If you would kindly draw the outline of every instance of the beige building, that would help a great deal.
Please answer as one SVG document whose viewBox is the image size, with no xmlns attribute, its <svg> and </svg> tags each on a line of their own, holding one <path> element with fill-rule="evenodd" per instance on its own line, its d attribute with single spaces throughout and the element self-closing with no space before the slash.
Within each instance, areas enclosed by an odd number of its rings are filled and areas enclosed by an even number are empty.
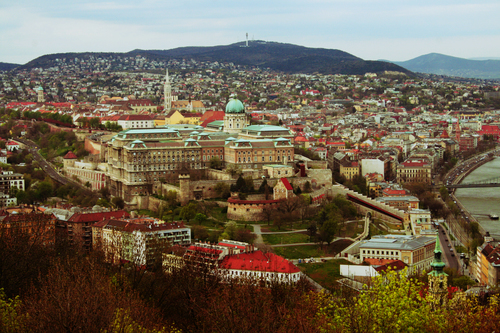
<svg viewBox="0 0 500 333">
<path fill-rule="evenodd" d="M 414 209 L 408 211 L 405 215 L 405 219 L 411 226 L 412 233 L 417 236 L 420 235 L 426 235 L 435 234 L 437 231 L 437 229 L 434 229 L 432 224 L 430 211 L 425 209 Z"/>
<path fill-rule="evenodd" d="M 267 176 L 270 178 L 276 178 L 289 177 L 293 176 L 293 168 L 288 165 L 277 164 L 273 165 L 263 165 L 262 168 L 266 173 L 267 171 Z"/>
<path fill-rule="evenodd" d="M 290 198 L 295 195 L 293 193 L 293 188 L 289 182 L 287 178 L 281 178 L 280 180 L 273 189 L 273 196 L 274 200 L 282 200 Z"/>
<path fill-rule="evenodd" d="M 476 253 L 476 270 L 475 274 L 476 278 L 481 285 L 489 286 L 498 287 L 500 282 L 500 244 L 493 243 L 492 238 L 485 236 L 485 243 L 477 248 Z"/>
<path fill-rule="evenodd" d="M 432 179 L 431 174 L 431 164 L 426 160 L 407 160 L 397 166 L 397 179 L 398 183 L 421 183 L 430 184 Z"/>
<path fill-rule="evenodd" d="M 376 259 L 400 260 L 409 266 L 410 272 L 416 272 L 424 270 L 429 270 L 434 255 L 433 251 L 436 243 L 436 237 L 419 236 L 421 237 L 405 235 L 377 235 L 368 240 L 361 241 L 359 248 L 361 261 L 367 258 Z"/>
<path fill-rule="evenodd" d="M 263 166 L 272 163 L 286 164 L 293 161 L 294 153 L 294 148 L 289 140 L 281 138 L 276 139 L 254 140 L 238 139 L 228 138 L 226 141 L 224 161 L 228 164 L 233 164 L 238 165 L 244 169 L 262 169 Z"/>
</svg>

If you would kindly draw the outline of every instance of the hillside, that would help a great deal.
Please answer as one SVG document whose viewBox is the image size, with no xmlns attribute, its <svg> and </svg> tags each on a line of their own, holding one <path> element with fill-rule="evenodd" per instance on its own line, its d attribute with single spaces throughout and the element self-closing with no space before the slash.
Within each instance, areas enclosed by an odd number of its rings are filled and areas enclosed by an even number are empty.
<svg viewBox="0 0 500 333">
<path fill-rule="evenodd" d="M 0 71 L 8 71 L 17 67 L 21 65 L 18 64 L 6 63 L 0 62 Z"/>
<path fill-rule="evenodd" d="M 427 73 L 432 74 L 470 78 L 493 79 L 500 79 L 500 60 L 472 60 L 449 56 L 436 53 L 432 53 L 402 62 L 392 62 L 414 72 Z"/>
<path fill-rule="evenodd" d="M 185 47 L 166 50 L 136 50 L 126 53 L 70 53 L 46 55 L 32 60 L 21 68 L 44 67 L 56 66 L 55 59 L 62 58 L 72 58 L 76 57 L 83 59 L 93 56 L 108 57 L 131 57 L 139 55 L 151 60 L 160 61 L 166 61 L 174 59 L 192 59 L 197 61 L 227 63 L 251 67 L 256 66 L 289 73 L 312 73 L 316 72 L 324 74 L 363 74 L 367 72 L 382 72 L 386 71 L 401 72 L 411 76 L 411 72 L 399 66 L 389 62 L 375 61 L 366 61 L 340 50 L 317 48 L 311 48 L 290 44 L 271 42 L 251 41 L 248 47 L 243 47 L 245 43 L 237 43 L 229 45 L 206 47 Z"/>
</svg>

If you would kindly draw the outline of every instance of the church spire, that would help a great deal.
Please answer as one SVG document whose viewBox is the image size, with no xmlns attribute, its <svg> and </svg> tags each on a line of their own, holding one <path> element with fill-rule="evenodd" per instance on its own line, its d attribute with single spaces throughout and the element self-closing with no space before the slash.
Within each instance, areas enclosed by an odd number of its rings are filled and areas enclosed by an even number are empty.
<svg viewBox="0 0 500 333">
<path fill-rule="evenodd" d="M 439 235 L 437 235 L 436 238 L 436 243 L 434 251 L 434 258 L 431 264 L 432 269 L 434 270 L 428 274 L 436 276 L 444 274 L 446 275 L 447 274 L 443 272 L 443 270 L 446 264 L 442 261 L 441 257 L 442 255 L 442 251 L 440 246 Z"/>
<path fill-rule="evenodd" d="M 171 86 L 169 78 L 169 73 L 167 67 L 166 71 L 164 87 L 164 107 L 165 113 L 169 113 L 171 109 L 172 103 L 173 98 L 172 100 Z"/>
</svg>

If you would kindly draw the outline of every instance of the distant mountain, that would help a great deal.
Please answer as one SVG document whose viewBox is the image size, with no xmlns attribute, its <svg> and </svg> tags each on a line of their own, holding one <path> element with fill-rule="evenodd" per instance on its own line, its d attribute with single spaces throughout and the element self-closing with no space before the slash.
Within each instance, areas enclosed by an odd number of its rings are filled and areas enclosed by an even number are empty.
<svg viewBox="0 0 500 333">
<path fill-rule="evenodd" d="M 292 44 L 258 41 L 251 41 L 248 48 L 243 42 L 228 45 L 205 47 L 184 47 L 167 50 L 136 50 L 126 53 L 76 53 L 54 54 L 40 57 L 26 64 L 23 68 L 55 66 L 55 59 L 75 57 L 82 58 L 91 55 L 108 56 L 112 55 L 131 56 L 141 55 L 151 60 L 192 59 L 199 61 L 205 61 L 225 63 L 232 63 L 236 65 L 251 66 L 257 66 L 261 68 L 268 68 L 289 73 L 312 73 L 316 72 L 324 74 L 364 74 L 368 72 L 380 73 L 387 71 L 404 73 L 408 75 L 413 75 L 410 71 L 390 62 L 372 61 L 367 61 L 340 50 L 316 48 L 309 48 Z"/>
<path fill-rule="evenodd" d="M 493 79 L 500 79 L 500 60 L 472 60 L 449 56 L 436 53 L 431 53 L 406 61 L 393 63 L 401 66 L 413 72 L 427 73 L 432 74 L 470 78 Z"/>
<path fill-rule="evenodd" d="M 8 71 L 15 68 L 21 66 L 18 64 L 6 63 L 0 62 L 0 71 Z"/>
<path fill-rule="evenodd" d="M 291 73 L 312 73 L 316 72 L 324 74 L 364 74 L 368 72 L 378 72 L 391 71 L 412 74 L 407 70 L 387 62 L 367 61 L 340 50 L 317 48 L 309 48 L 292 44 L 260 41 L 250 41 L 248 47 L 242 42 L 229 45 L 208 47 L 186 47 L 167 50 L 135 50 L 130 53 L 161 55 L 170 58 L 190 58 L 201 61 L 231 62 L 238 65 L 255 66 Z"/>
</svg>

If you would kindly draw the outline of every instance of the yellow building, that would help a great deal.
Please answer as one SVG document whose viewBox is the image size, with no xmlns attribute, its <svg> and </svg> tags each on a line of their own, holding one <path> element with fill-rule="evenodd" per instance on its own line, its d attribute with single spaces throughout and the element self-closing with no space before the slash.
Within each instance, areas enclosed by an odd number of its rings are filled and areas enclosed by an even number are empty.
<svg viewBox="0 0 500 333">
<path fill-rule="evenodd" d="M 200 121 L 202 114 L 198 113 L 185 112 L 181 112 L 177 110 L 174 110 L 170 112 L 165 116 L 165 125 L 184 124 L 188 124 L 199 125 L 201 121 Z"/>
<path fill-rule="evenodd" d="M 357 177 L 360 173 L 360 167 L 358 162 L 356 162 L 346 161 L 340 164 L 340 174 L 344 176 L 347 180 L 352 180 L 356 175 Z"/>
</svg>

